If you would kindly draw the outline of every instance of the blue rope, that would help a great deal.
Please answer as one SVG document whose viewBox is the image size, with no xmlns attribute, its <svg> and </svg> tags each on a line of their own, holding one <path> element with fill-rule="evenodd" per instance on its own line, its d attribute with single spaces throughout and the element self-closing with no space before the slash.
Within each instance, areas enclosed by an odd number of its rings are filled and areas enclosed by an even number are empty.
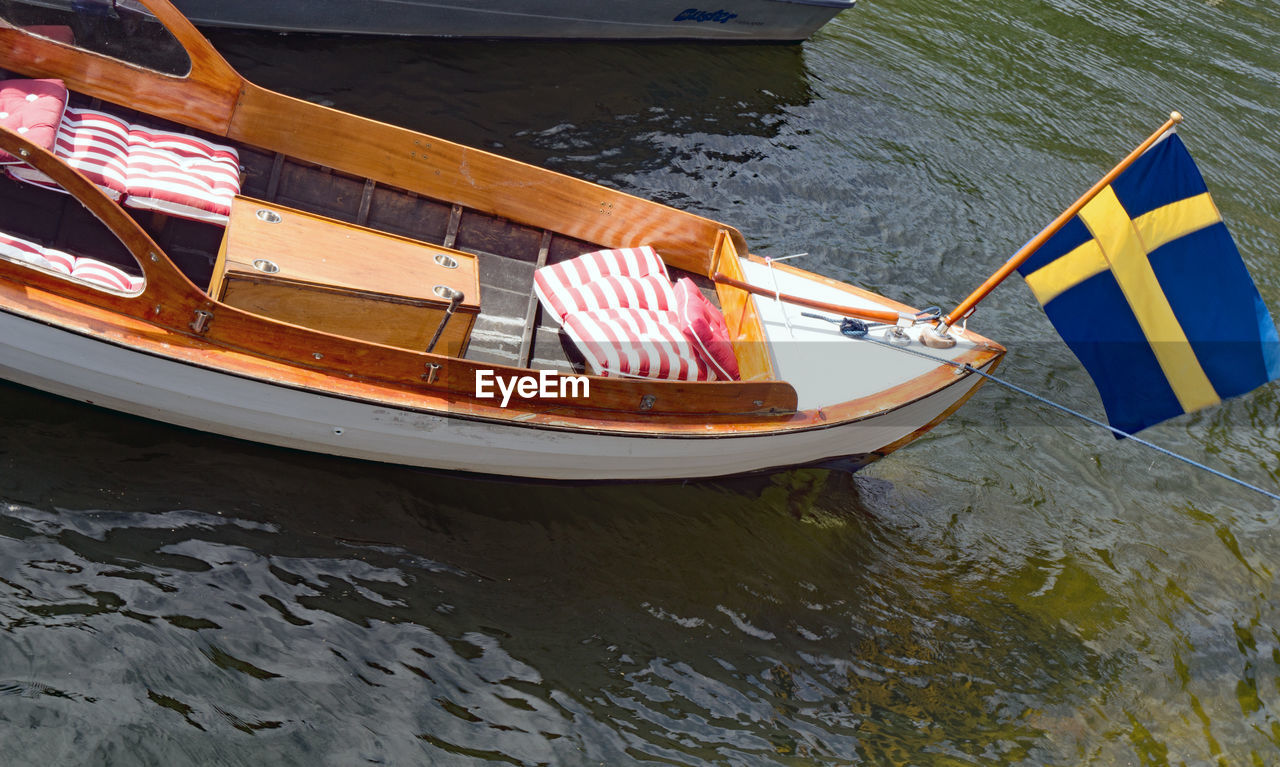
<svg viewBox="0 0 1280 767">
<path fill-rule="evenodd" d="M 957 368 L 977 375 L 1090 424 L 1107 430 L 1118 436 L 1131 440 L 1166 456 L 1177 460 L 1280 502 L 1280 496 L 1187 457 L 1162 447 L 1095 419 L 1014 384 L 982 371 L 967 363 L 959 363 L 913 349 L 895 345 L 867 336 L 862 336 L 858 340 L 864 340 Z"/>
<path fill-rule="evenodd" d="M 866 321 L 854 318 L 843 318 L 839 319 L 808 312 L 801 312 L 802 316 L 819 319 L 841 325 L 839 329 L 842 334 L 848 337 L 856 339 L 862 339 L 866 337 L 871 327 Z"/>
</svg>

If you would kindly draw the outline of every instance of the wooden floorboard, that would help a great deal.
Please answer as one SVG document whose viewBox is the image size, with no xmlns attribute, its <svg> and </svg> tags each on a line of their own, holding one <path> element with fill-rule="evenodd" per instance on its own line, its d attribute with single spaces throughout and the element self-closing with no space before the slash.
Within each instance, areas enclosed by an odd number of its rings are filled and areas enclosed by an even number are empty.
<svg viewBox="0 0 1280 767">
<path fill-rule="evenodd" d="M 532 292 L 534 264 L 490 253 L 475 251 L 468 251 L 477 256 L 478 265 L 483 295 L 488 287 L 519 293 L 527 297 Z M 522 304 L 516 312 L 523 317 L 525 308 Z"/>
</svg>

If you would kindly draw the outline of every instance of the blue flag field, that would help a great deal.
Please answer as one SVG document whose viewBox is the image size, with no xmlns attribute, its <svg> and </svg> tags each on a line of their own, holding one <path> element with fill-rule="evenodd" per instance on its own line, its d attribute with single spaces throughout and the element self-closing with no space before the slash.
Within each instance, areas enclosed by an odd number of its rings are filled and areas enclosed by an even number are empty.
<svg viewBox="0 0 1280 767">
<path fill-rule="evenodd" d="M 1178 415 L 1210 406 L 1280 377 L 1280 340 L 1274 323 L 1255 286 L 1191 156 L 1177 134 L 1172 131 L 1131 164 L 1018 268 L 1054 325 L 1095 382 L 1112 427 L 1131 433 Z"/>
</svg>

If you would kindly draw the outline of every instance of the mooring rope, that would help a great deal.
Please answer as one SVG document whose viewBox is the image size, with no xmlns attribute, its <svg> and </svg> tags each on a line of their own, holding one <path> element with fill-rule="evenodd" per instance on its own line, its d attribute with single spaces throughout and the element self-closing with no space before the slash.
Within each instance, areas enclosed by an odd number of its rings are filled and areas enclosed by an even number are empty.
<svg viewBox="0 0 1280 767">
<path fill-rule="evenodd" d="M 818 318 L 841 324 L 841 333 L 852 339 L 870 342 L 972 373 L 1092 425 L 1098 427 L 1169 457 L 1280 502 L 1280 496 L 1252 484 L 1112 426 L 1005 380 L 978 369 L 967 363 L 960 363 L 919 350 L 887 342 L 870 336 L 867 324 L 857 320 L 838 320 L 830 317 L 804 312 L 805 316 Z"/>
</svg>

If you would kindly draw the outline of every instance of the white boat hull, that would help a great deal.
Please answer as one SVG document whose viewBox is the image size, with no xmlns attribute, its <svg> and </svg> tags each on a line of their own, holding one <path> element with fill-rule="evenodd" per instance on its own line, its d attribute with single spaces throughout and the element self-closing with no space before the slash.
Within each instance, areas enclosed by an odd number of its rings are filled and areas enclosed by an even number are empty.
<svg viewBox="0 0 1280 767">
<path fill-rule="evenodd" d="M 891 412 L 828 427 L 750 435 L 672 437 L 564 429 L 395 408 L 234 375 L 143 352 L 0 311 L 0 377 L 41 390 L 126 413 L 194 429 L 287 448 L 390 463 L 506 476 L 559 480 L 654 480 L 726 476 L 848 458 L 871 460 L 880 451 L 933 424 L 981 382 L 977 375 L 955 376 L 955 383 Z"/>
<path fill-rule="evenodd" d="M 483 0 L 274 0 L 177 0 L 173 3 L 196 24 L 302 32 L 483 38 L 643 40 L 797 41 L 806 39 L 840 12 L 853 6 L 855 0 L 731 0 L 726 3 L 698 3 L 687 0 Z"/>
</svg>

